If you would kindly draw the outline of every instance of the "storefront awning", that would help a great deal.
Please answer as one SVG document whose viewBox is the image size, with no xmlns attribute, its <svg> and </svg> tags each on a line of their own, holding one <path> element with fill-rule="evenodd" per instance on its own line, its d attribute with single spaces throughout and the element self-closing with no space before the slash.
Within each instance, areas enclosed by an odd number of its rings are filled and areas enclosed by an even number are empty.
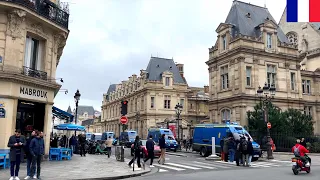
<svg viewBox="0 0 320 180">
<path fill-rule="evenodd" d="M 52 108 L 52 112 L 54 116 L 62 120 L 67 120 L 68 122 L 72 122 L 74 118 L 75 117 L 71 114 L 58 108 L 54 106 Z"/>
</svg>

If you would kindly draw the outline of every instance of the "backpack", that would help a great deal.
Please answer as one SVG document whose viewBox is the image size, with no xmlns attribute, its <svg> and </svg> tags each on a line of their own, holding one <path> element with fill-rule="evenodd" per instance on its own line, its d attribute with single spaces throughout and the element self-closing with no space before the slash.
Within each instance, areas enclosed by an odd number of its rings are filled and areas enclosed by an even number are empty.
<svg viewBox="0 0 320 180">
<path fill-rule="evenodd" d="M 135 141 L 134 150 L 140 150 L 141 148 L 140 141 L 136 142 Z"/>
<path fill-rule="evenodd" d="M 295 157 L 300 157 L 300 149 L 299 151 L 300 144 L 297 148 L 295 145 L 294 149 L 294 153 Z"/>
<path fill-rule="evenodd" d="M 244 140 L 241 145 L 242 152 L 243 151 L 247 151 L 248 147 L 248 141 L 246 140 Z"/>
</svg>

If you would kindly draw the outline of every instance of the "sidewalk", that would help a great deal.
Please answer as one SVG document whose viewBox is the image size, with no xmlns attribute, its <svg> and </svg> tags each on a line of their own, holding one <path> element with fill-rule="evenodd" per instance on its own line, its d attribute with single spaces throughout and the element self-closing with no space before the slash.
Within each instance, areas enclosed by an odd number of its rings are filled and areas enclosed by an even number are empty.
<svg viewBox="0 0 320 180">
<path fill-rule="evenodd" d="M 56 180 L 60 179 L 67 180 L 100 180 L 117 179 L 121 179 L 138 176 L 150 172 L 150 169 L 147 165 L 145 170 L 137 170 L 137 167 L 133 173 L 132 168 L 130 168 L 127 166 L 128 160 L 125 159 L 126 162 L 122 162 L 116 161 L 114 156 L 108 159 L 106 155 L 91 155 L 89 154 L 85 157 L 81 157 L 78 155 L 73 155 L 72 160 L 66 161 L 46 161 L 42 162 L 41 173 L 42 179 L 47 180 Z M 0 179 L 9 179 L 10 172 L 9 169 L 0 169 Z M 22 163 L 20 169 L 19 178 L 22 179 L 26 176 L 26 163 Z"/>
</svg>

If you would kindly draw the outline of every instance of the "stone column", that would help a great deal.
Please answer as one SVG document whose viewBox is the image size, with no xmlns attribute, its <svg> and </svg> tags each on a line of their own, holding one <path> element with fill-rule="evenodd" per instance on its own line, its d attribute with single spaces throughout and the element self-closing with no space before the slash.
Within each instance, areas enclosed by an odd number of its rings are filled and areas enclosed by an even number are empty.
<svg viewBox="0 0 320 180">
<path fill-rule="evenodd" d="M 52 104 L 47 104 L 46 103 L 45 108 L 44 125 L 43 132 L 45 136 L 44 135 L 45 149 L 45 155 L 49 155 L 50 143 L 50 135 L 52 128 Z"/>
</svg>

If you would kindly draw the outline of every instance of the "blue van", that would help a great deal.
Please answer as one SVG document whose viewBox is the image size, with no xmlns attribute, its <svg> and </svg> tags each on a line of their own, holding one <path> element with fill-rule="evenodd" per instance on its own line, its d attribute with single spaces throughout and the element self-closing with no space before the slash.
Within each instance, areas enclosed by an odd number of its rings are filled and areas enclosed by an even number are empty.
<svg viewBox="0 0 320 180">
<path fill-rule="evenodd" d="M 131 146 L 134 142 L 137 135 L 137 132 L 135 131 L 127 131 L 125 132 L 121 132 L 120 136 L 119 141 L 125 142 L 125 146 L 129 148 L 131 148 Z"/>
<path fill-rule="evenodd" d="M 102 137 L 102 133 L 93 133 L 91 136 L 91 140 L 94 141 L 100 141 Z"/>
<path fill-rule="evenodd" d="M 171 130 L 170 129 L 158 128 L 150 128 L 148 131 L 148 138 L 150 134 L 151 135 L 153 136 L 153 140 L 157 143 L 159 143 L 159 138 L 161 138 L 161 135 L 164 134 L 165 134 L 165 138 L 167 149 L 174 150 L 176 152 L 179 147 L 179 146 L 176 140 L 175 139 L 173 134 Z"/>
<path fill-rule="evenodd" d="M 87 133 L 85 134 L 86 136 L 86 140 L 91 140 L 92 133 Z"/>
<path fill-rule="evenodd" d="M 104 132 L 103 131 L 101 140 L 106 140 L 110 137 L 114 139 L 115 137 L 114 132 Z"/>
<path fill-rule="evenodd" d="M 193 150 L 199 152 L 202 156 L 206 157 L 212 153 L 212 137 L 215 137 L 215 148 L 217 153 L 220 154 L 221 150 L 220 142 L 223 138 L 228 136 L 228 133 L 232 133 L 233 137 L 236 139 L 240 139 L 241 136 L 246 135 L 248 135 L 252 140 L 252 138 L 248 132 L 241 126 L 236 123 L 229 123 L 225 124 L 203 124 L 195 126 L 194 130 L 193 139 Z M 252 143 L 254 150 L 253 160 L 258 160 L 259 157 L 261 157 L 261 152 L 260 145 L 255 142 L 252 142 Z"/>
</svg>

